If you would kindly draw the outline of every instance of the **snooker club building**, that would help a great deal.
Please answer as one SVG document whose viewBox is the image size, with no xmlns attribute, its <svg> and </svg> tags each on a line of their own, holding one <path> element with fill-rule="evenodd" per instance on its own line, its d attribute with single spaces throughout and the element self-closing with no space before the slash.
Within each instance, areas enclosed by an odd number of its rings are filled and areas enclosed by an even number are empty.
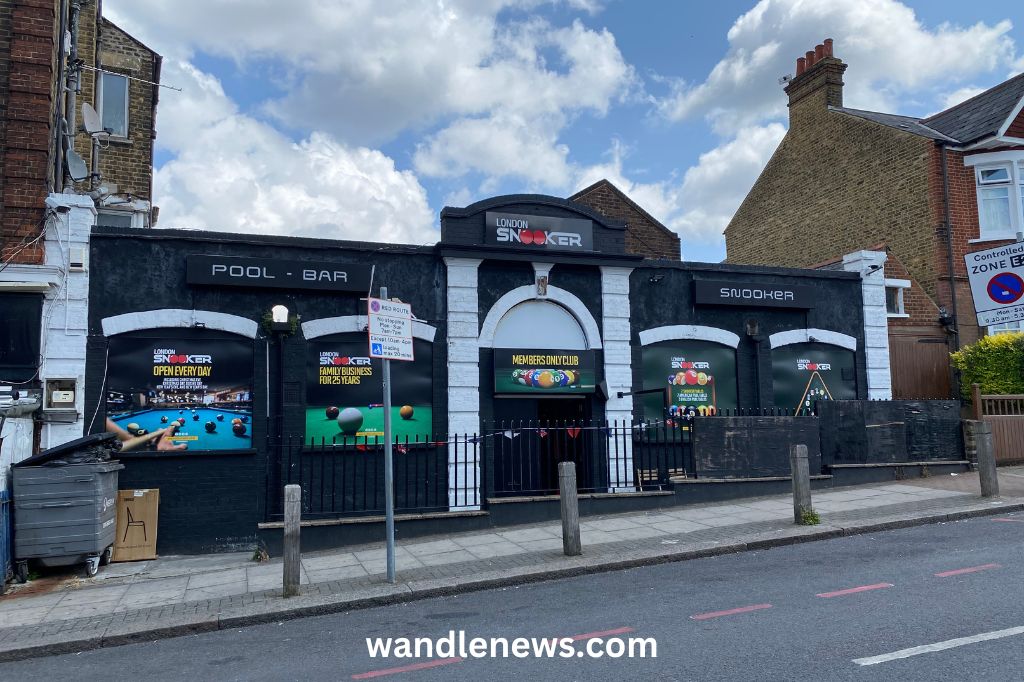
<svg viewBox="0 0 1024 682">
<path fill-rule="evenodd" d="M 159 552 L 190 552 L 246 548 L 261 540 L 273 549 L 280 541 L 281 485 L 302 483 L 305 547 L 369 541 L 380 536 L 383 404 L 380 361 L 368 357 L 366 299 L 386 286 L 389 297 L 412 305 L 413 362 L 391 362 L 399 536 L 551 518 L 554 464 L 567 458 L 576 461 L 585 511 L 617 510 L 702 499 L 696 485 L 672 492 L 672 480 L 694 480 L 696 458 L 650 460 L 653 442 L 664 451 L 689 438 L 689 418 L 753 409 L 798 415 L 816 400 L 890 398 L 884 288 L 878 253 L 862 252 L 845 257 L 842 270 L 819 271 L 697 263 L 648 258 L 627 251 L 628 225 L 581 203 L 542 195 L 511 195 L 441 211 L 441 242 L 420 246 L 188 231 L 95 227 L 91 239 L 85 431 L 104 431 L 109 421 L 135 434 L 175 425 L 177 450 L 122 452 L 121 488 L 160 488 Z M 717 454 L 707 456 L 703 466 L 712 471 Z"/>
</svg>

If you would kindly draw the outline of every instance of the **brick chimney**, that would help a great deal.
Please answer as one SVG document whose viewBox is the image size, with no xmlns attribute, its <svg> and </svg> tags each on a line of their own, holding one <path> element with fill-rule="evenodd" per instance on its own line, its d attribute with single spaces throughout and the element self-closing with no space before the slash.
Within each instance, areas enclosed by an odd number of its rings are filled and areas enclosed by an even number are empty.
<svg viewBox="0 0 1024 682">
<path fill-rule="evenodd" d="M 842 90 L 844 84 L 842 78 L 848 65 L 833 55 L 833 40 L 828 38 L 804 55 L 796 59 L 796 75 L 786 84 L 785 91 L 789 98 L 790 116 L 790 127 L 805 115 L 812 116 L 820 112 L 824 112 L 828 106 L 842 107 L 843 103 Z"/>
</svg>

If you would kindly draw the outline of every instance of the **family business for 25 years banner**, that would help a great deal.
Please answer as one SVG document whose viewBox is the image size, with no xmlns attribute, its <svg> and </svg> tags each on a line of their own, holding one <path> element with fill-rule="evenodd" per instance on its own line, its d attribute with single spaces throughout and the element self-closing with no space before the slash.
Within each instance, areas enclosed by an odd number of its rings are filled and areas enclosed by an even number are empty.
<svg viewBox="0 0 1024 682">
<path fill-rule="evenodd" d="M 307 441 L 341 442 L 344 437 L 383 437 L 383 402 L 382 360 L 368 358 L 368 343 L 366 335 L 353 335 L 345 340 L 310 342 L 307 359 L 305 432 Z M 414 362 L 390 362 L 391 372 L 392 432 L 395 437 L 423 440 L 432 433 L 432 343 L 414 338 Z"/>
<path fill-rule="evenodd" d="M 134 435 L 168 427 L 174 422 L 178 423 L 173 441 L 194 450 L 251 449 L 253 361 L 253 345 L 251 341 L 238 339 L 154 338 L 128 338 L 114 337 L 109 340 L 106 382 L 106 415 L 119 426 Z"/>
</svg>

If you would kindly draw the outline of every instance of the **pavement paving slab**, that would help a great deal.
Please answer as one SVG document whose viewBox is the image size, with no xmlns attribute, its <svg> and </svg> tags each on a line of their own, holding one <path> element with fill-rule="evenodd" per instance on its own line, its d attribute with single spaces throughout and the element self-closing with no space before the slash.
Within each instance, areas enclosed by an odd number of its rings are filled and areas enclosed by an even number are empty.
<svg viewBox="0 0 1024 682">
<path fill-rule="evenodd" d="M 824 518 L 820 526 L 795 526 L 792 522 L 792 501 L 788 495 L 654 511 L 587 517 L 580 523 L 585 553 L 576 557 L 563 557 L 560 522 L 549 522 L 497 530 L 402 541 L 396 553 L 399 583 L 391 586 L 384 581 L 384 550 L 378 545 L 310 553 L 302 558 L 300 597 L 281 598 L 281 561 L 253 563 L 251 553 L 164 558 L 111 567 L 103 580 L 54 581 L 54 592 L 16 594 L 0 597 L 0 660 L 108 645 L 334 611 L 557 577 L 696 557 L 985 514 L 1024 515 L 1024 468 L 1000 471 L 1001 486 L 1006 474 L 1017 475 L 1003 488 L 1016 494 L 997 500 L 982 500 L 977 493 L 977 474 L 931 478 L 815 493 L 813 500 Z"/>
</svg>

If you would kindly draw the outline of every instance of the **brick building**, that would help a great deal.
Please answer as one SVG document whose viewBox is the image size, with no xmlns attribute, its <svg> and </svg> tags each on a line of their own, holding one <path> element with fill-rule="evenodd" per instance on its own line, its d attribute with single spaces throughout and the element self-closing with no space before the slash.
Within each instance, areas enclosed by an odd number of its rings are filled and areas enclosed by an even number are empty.
<svg viewBox="0 0 1024 682">
<path fill-rule="evenodd" d="M 35 451 L 82 435 L 86 316 L 89 278 L 88 241 L 99 214 L 103 223 L 142 227 L 150 225 L 154 116 L 161 58 L 103 18 L 100 0 L 0 0 L 0 410 L 9 410 L 15 391 L 21 394 L 25 415 L 0 422 L 0 494 L 7 464 Z M 33 400 L 43 408 L 29 415 L 28 408 Z"/>
<path fill-rule="evenodd" d="M 588 206 L 608 217 L 624 221 L 627 229 L 625 237 L 626 251 L 653 259 L 680 260 L 680 239 L 678 235 L 658 221 L 607 179 L 602 179 L 569 197 L 570 201 Z"/>
<path fill-rule="evenodd" d="M 1024 225 L 1024 75 L 1017 76 L 951 108 L 923 119 L 843 107 L 843 77 L 848 66 L 834 55 L 831 39 L 797 59 L 796 74 L 786 85 L 790 122 L 788 132 L 726 229 L 727 262 L 802 267 L 829 267 L 854 250 L 879 249 L 887 256 L 884 267 L 895 397 L 937 395 L 949 392 L 948 352 L 978 339 L 986 330 L 977 326 L 963 254 L 1008 243 Z M 1020 327 L 1017 322 L 988 332 Z"/>
</svg>

